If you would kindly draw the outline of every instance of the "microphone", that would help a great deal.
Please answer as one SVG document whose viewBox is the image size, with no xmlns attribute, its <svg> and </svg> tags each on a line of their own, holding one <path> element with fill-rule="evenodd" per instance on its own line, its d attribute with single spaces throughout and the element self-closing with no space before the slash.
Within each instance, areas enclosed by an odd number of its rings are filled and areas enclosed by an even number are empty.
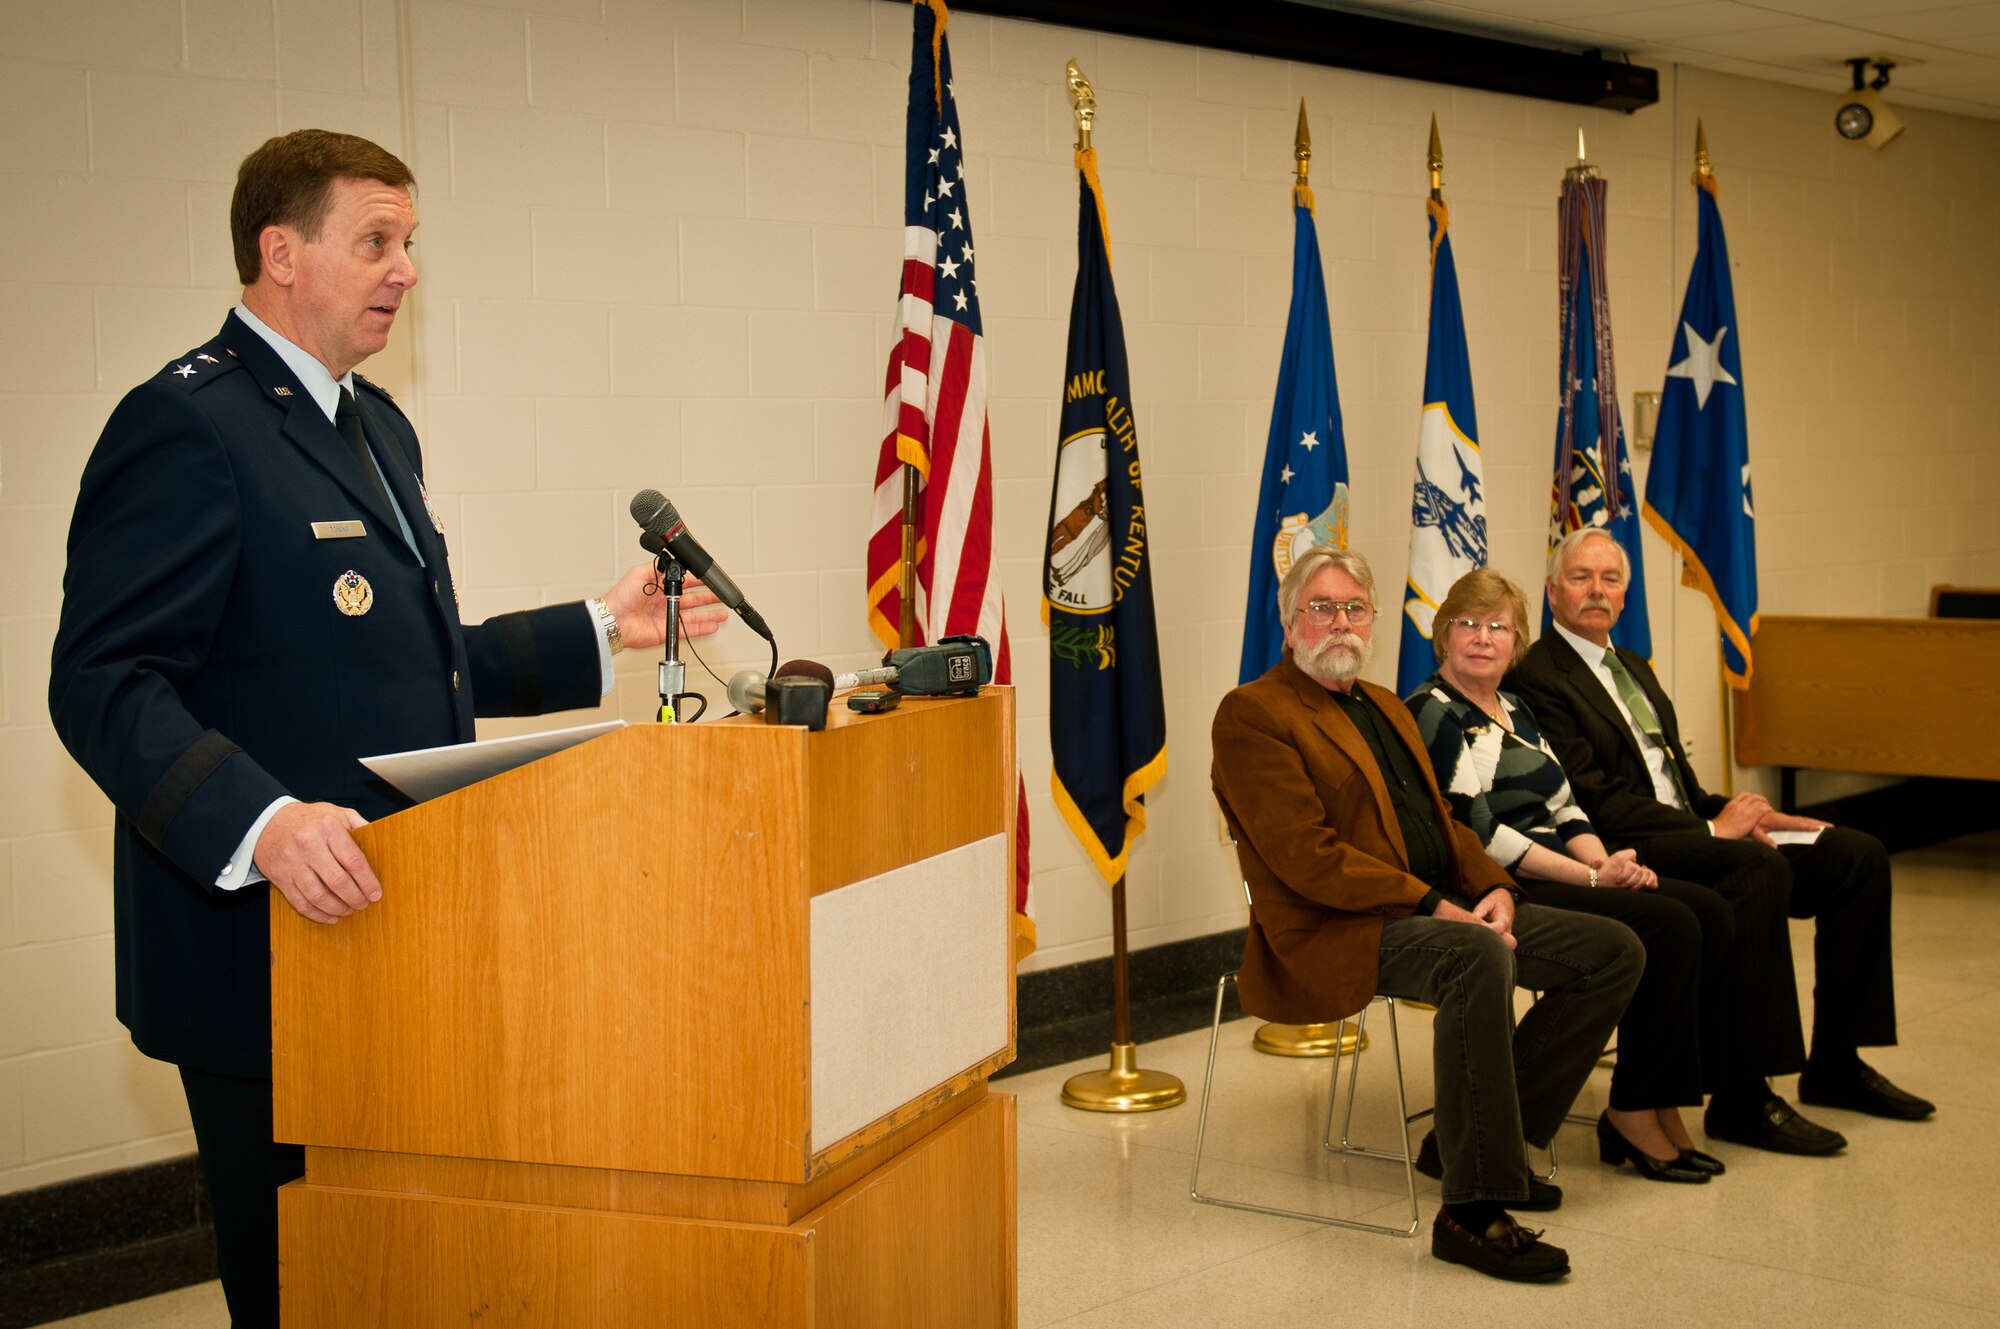
<svg viewBox="0 0 2000 1329">
<path fill-rule="evenodd" d="M 968 695 L 992 679 L 989 643 L 977 636 L 955 636 L 931 646 L 904 649 L 891 653 L 897 664 L 835 675 L 821 662 L 799 659 L 788 661 L 778 668 L 776 677 L 804 676 L 818 679 L 836 693 L 864 686 L 885 685 L 905 695 L 928 696 Z M 728 696 L 733 709 L 744 714 L 758 713 L 766 708 L 768 679 L 760 671 L 744 670 L 735 674 L 728 683 Z"/>
<path fill-rule="evenodd" d="M 751 714 L 763 711 L 765 703 L 766 676 L 758 670 L 742 670 L 733 675 L 727 686 L 727 695 L 733 709 L 741 714 Z"/>
<path fill-rule="evenodd" d="M 670 501 L 656 489 L 645 489 L 635 495 L 628 506 L 632 517 L 642 529 L 641 544 L 653 553 L 669 555 L 678 561 L 716 595 L 720 601 L 767 641 L 774 641 L 773 633 L 760 615 L 747 602 L 741 590 L 692 535 Z M 648 536 L 657 541 L 657 546 L 649 541 Z"/>
<path fill-rule="evenodd" d="M 764 691 L 764 718 L 769 724 L 804 724 L 812 733 L 825 729 L 833 681 L 832 672 L 821 662 L 800 659 L 785 662 L 766 683 Z"/>
</svg>

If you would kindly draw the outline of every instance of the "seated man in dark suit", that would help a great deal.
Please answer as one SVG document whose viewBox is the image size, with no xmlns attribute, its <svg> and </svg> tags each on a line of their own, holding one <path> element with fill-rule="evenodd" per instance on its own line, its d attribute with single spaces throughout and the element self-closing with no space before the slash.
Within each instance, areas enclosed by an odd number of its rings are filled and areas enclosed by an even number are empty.
<svg viewBox="0 0 2000 1329">
<path fill-rule="evenodd" d="M 1517 902 L 1518 889 L 1468 828 L 1452 821 L 1411 715 L 1391 691 L 1357 680 L 1371 653 L 1374 586 L 1366 561 L 1352 552 L 1314 544 L 1287 571 L 1277 593 L 1287 652 L 1269 672 L 1225 697 L 1214 720 L 1212 782 L 1236 841 L 1253 907 L 1239 989 L 1247 1009 L 1284 1022 L 1328 1022 L 1359 1011 L 1378 992 L 1435 1004 L 1435 1122 L 1445 1201 L 1433 1227 L 1433 1255 L 1511 1281 L 1547 1281 L 1568 1272 L 1567 1254 L 1514 1223 L 1507 1208 L 1555 1208 L 1561 1191 L 1531 1179 L 1522 1140 L 1547 1146 L 1636 988 L 1645 957 L 1636 935 L 1617 921 Z M 1544 996 L 1515 1028 L 1513 988 L 1540 989 Z"/>
<path fill-rule="evenodd" d="M 1729 799 L 1703 791 L 1683 751 L 1674 710 L 1646 660 L 1608 644 L 1623 606 L 1630 561 L 1618 543 L 1600 528 L 1585 528 L 1562 539 L 1551 558 L 1547 592 L 1555 623 L 1505 681 L 1532 706 L 1584 810 L 1612 848 L 1633 848 L 1658 872 L 1709 886 L 1730 901 L 1738 920 L 1738 1014 L 1729 1035 L 1743 1041 L 1738 1082 L 1714 1085 L 1704 1124 L 1712 1137 L 1781 1152 L 1828 1155 L 1844 1146 L 1845 1138 L 1802 1117 L 1771 1091 L 1763 1077 L 1801 1071 L 1798 1093 L 1802 1102 L 1912 1120 L 1932 1114 L 1934 1105 L 1896 1087 L 1857 1057 L 1857 1048 L 1896 1042 L 1888 859 L 1881 842 L 1863 833 L 1776 811 L 1762 796 L 1746 792 Z M 1817 919 L 1815 1018 L 1810 1058 L 1805 1053 L 1789 939 L 1781 921 L 1784 913 Z M 1810 843 L 1776 844 L 1773 832 L 1817 833 Z"/>
</svg>

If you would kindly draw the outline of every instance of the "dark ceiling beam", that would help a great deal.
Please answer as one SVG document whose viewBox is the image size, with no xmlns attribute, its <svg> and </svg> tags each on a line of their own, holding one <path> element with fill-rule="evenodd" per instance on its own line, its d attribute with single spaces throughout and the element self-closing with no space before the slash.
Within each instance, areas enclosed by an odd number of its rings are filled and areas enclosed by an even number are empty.
<svg viewBox="0 0 2000 1329">
<path fill-rule="evenodd" d="M 953 9 L 1233 51 L 1454 86 L 1630 112 L 1659 101 L 1657 71 L 1647 67 L 1500 39 L 1450 31 L 1287 0 L 1233 0 L 1211 5 L 1158 0 L 946 0 Z"/>
</svg>

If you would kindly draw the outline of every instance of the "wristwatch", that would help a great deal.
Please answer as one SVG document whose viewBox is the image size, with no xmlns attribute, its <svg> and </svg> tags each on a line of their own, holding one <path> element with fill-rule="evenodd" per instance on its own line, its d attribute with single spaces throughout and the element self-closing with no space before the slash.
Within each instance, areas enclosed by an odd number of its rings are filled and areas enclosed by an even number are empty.
<svg viewBox="0 0 2000 1329">
<path fill-rule="evenodd" d="M 613 656 L 619 653 L 625 648 L 616 616 L 608 608 L 605 599 L 598 597 L 589 602 L 605 635 L 609 651 Z"/>
</svg>

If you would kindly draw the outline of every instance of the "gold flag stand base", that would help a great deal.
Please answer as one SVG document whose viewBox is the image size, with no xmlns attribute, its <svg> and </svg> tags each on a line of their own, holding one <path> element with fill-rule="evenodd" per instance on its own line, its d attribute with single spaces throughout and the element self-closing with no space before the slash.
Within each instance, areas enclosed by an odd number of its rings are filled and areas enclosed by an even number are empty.
<svg viewBox="0 0 2000 1329">
<path fill-rule="evenodd" d="M 1082 1073 L 1069 1079 L 1062 1090 L 1061 1101 L 1068 1107 L 1087 1111 L 1129 1113 L 1153 1111 L 1182 1105 L 1187 1097 L 1185 1086 L 1177 1077 L 1164 1072 L 1142 1069 L 1137 1066 L 1137 1046 L 1132 1043 L 1114 1043 L 1111 1048 L 1109 1070 Z"/>
<path fill-rule="evenodd" d="M 1260 1026 L 1253 1039 L 1253 1047 L 1260 1052 L 1276 1056 L 1310 1058 L 1352 1055 L 1368 1047 L 1367 1034 L 1344 1022 L 1295 1025 L 1269 1023 Z"/>
</svg>

